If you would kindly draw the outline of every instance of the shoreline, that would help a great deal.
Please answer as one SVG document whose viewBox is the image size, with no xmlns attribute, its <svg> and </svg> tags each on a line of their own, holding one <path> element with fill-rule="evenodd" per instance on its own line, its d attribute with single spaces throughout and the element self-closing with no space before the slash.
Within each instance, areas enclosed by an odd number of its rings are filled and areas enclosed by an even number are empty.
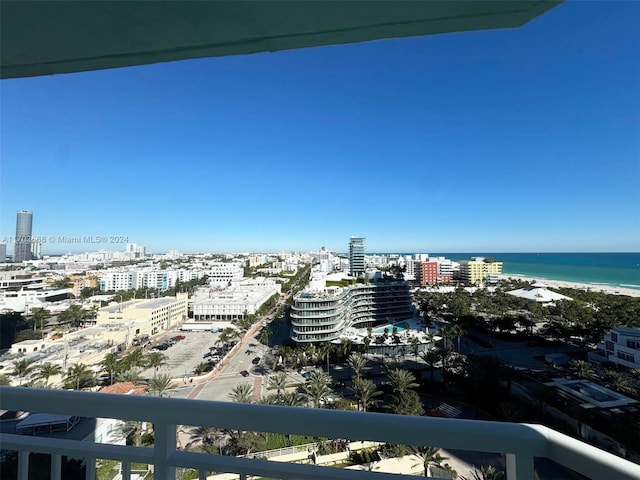
<svg viewBox="0 0 640 480">
<path fill-rule="evenodd" d="M 509 279 L 544 283 L 547 287 L 556 288 L 569 288 L 588 291 L 593 291 L 613 295 L 624 295 L 632 297 L 640 297 L 640 289 L 627 288 L 625 287 L 611 285 L 576 282 L 572 281 L 548 279 L 523 275 L 509 274 L 503 274 L 502 276 Z"/>
</svg>

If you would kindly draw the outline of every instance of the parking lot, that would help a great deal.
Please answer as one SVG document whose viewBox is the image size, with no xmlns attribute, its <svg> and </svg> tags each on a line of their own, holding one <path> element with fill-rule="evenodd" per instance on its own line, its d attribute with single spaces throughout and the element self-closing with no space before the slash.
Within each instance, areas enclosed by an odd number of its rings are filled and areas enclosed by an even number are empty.
<svg viewBox="0 0 640 480">
<path fill-rule="evenodd" d="M 159 352 L 167 357 L 167 364 L 159 368 L 160 373 L 169 375 L 173 378 L 189 378 L 193 377 L 196 366 L 203 362 L 206 362 L 212 358 L 203 356 L 210 353 L 210 347 L 216 346 L 219 334 L 207 331 L 203 332 L 185 332 L 174 330 L 165 333 L 162 337 L 155 339 L 151 347 L 156 346 L 173 337 L 180 335 L 186 337 L 180 340 L 165 350 Z M 150 377 L 154 374 L 154 369 L 149 369 L 143 372 L 143 376 Z"/>
</svg>

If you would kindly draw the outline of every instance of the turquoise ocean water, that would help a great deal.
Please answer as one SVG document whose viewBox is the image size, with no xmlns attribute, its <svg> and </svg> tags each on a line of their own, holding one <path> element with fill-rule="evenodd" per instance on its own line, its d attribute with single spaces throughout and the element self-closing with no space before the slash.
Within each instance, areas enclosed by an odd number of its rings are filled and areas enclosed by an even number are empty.
<svg viewBox="0 0 640 480">
<path fill-rule="evenodd" d="M 609 285 L 629 288 L 640 289 L 640 253 L 431 253 L 430 257 L 443 256 L 457 261 L 468 259 L 473 256 L 492 257 L 497 260 L 504 262 L 503 273 L 510 275 L 519 275 L 554 280 L 559 280 L 589 283 L 596 285 Z"/>
</svg>

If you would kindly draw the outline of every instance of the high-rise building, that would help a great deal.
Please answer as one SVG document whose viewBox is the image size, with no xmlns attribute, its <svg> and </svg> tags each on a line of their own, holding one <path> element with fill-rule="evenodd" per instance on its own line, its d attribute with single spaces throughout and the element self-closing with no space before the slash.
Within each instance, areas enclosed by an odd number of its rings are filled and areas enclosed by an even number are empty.
<svg viewBox="0 0 640 480">
<path fill-rule="evenodd" d="M 364 274 L 365 270 L 365 238 L 352 236 L 350 239 L 349 248 L 349 256 L 350 276 L 356 277 Z"/>
<path fill-rule="evenodd" d="M 14 251 L 13 262 L 21 262 L 31 260 L 31 250 L 32 244 L 31 240 L 32 232 L 32 222 L 33 214 L 29 211 L 17 211 L 16 230 L 16 236 L 14 246 Z"/>
<path fill-rule="evenodd" d="M 6 259 L 6 244 L 0 244 L 0 263 L 5 263 Z"/>
</svg>

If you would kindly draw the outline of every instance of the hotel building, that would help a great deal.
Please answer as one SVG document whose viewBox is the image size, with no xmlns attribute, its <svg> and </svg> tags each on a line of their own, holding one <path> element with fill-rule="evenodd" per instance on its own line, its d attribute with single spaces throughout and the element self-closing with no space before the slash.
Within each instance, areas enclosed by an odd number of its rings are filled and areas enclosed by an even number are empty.
<svg viewBox="0 0 640 480">
<path fill-rule="evenodd" d="M 320 290 L 306 290 L 294 298 L 291 312 L 292 330 L 291 339 L 301 343 L 331 341 L 340 338 L 349 327 L 364 328 L 404 320 L 414 316 L 414 309 L 412 305 L 408 282 L 400 281 L 359 284 L 347 287 L 331 287 Z"/>
<path fill-rule="evenodd" d="M 461 280 L 468 284 L 473 285 L 486 282 L 487 281 L 495 281 L 502 272 L 503 262 L 495 262 L 497 261 L 488 262 L 483 258 L 476 257 L 471 260 L 459 262 L 460 268 L 459 272 Z"/>
</svg>

